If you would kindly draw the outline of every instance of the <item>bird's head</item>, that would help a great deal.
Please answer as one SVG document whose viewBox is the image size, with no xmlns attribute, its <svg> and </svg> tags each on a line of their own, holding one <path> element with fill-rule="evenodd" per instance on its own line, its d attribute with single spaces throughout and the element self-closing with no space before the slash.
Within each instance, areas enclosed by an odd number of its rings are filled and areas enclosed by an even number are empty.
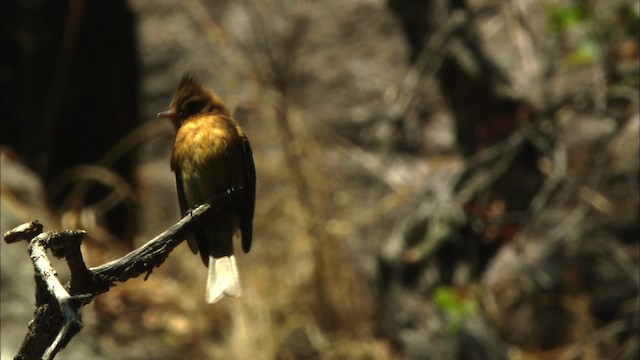
<svg viewBox="0 0 640 360">
<path fill-rule="evenodd" d="M 216 114 L 229 116 L 229 111 L 221 98 L 212 91 L 204 87 L 188 72 L 182 78 L 171 103 L 169 110 L 158 114 L 158 118 L 166 118 L 171 120 L 174 124 L 177 129 L 188 119 L 194 116 L 202 114 Z"/>
</svg>

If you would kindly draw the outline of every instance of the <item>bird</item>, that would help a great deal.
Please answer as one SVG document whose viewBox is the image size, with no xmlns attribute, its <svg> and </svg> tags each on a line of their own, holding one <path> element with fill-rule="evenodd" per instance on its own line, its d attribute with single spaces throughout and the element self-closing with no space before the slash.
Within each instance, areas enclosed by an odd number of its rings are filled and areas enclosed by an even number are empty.
<svg viewBox="0 0 640 360">
<path fill-rule="evenodd" d="M 252 242 L 252 232 L 255 201 L 256 173 L 251 146 L 241 126 L 231 115 L 223 100 L 212 90 L 202 85 L 192 74 L 187 72 L 180 81 L 168 110 L 158 114 L 158 118 L 169 119 L 174 125 L 176 132 L 170 160 L 171 168 L 175 175 L 179 206 L 182 215 L 188 214 L 190 210 L 204 203 L 215 195 L 232 188 L 235 190 L 232 201 L 201 228 L 186 239 L 193 254 L 199 254 L 208 271 L 205 299 L 211 305 L 226 296 L 239 297 L 241 292 L 238 268 L 234 254 L 233 239 L 240 235 L 242 248 L 245 253 L 249 252 Z"/>
</svg>

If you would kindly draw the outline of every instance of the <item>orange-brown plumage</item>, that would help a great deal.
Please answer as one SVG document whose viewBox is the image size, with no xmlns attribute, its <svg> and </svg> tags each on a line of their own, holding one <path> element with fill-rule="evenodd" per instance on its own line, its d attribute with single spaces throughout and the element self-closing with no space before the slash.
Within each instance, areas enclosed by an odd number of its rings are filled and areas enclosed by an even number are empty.
<svg viewBox="0 0 640 360">
<path fill-rule="evenodd" d="M 199 251 L 204 263 L 209 266 L 209 276 L 207 284 L 207 302 L 215 302 L 224 295 L 239 296 L 239 285 L 232 240 L 235 233 L 240 229 L 243 251 L 249 252 L 252 241 L 252 224 L 255 200 L 255 170 L 250 145 L 240 126 L 231 116 L 223 101 L 213 92 L 203 87 L 189 75 L 185 75 L 181 81 L 168 111 L 158 116 L 170 118 L 176 127 L 176 136 L 171 156 L 171 167 L 175 174 L 179 203 L 182 214 L 208 200 L 213 196 L 230 188 L 239 189 L 231 203 L 187 241 L 194 254 Z"/>
</svg>

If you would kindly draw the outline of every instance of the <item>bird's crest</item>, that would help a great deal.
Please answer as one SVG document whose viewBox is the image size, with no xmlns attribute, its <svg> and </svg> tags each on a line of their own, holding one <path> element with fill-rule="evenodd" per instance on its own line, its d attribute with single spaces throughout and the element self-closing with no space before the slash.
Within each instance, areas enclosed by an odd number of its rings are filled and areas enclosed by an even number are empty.
<svg viewBox="0 0 640 360">
<path fill-rule="evenodd" d="M 187 72 L 182 77 L 171 104 L 171 109 L 176 112 L 178 118 L 181 122 L 192 116 L 199 114 L 214 113 L 229 116 L 229 111 L 220 97 L 212 91 L 204 87 L 200 82 L 196 80 L 194 76 L 191 72 Z"/>
</svg>

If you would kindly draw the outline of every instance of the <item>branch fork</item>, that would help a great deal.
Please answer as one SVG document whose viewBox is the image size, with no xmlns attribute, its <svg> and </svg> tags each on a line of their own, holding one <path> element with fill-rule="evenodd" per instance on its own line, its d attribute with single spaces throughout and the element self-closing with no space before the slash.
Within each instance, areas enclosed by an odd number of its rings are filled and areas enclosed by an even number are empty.
<svg viewBox="0 0 640 360">
<path fill-rule="evenodd" d="M 145 274 L 145 279 L 150 275 L 154 268 L 160 266 L 176 246 L 229 203 L 237 189 L 232 188 L 215 196 L 208 202 L 195 208 L 177 223 L 142 246 L 118 259 L 93 268 L 87 268 L 82 255 L 80 247 L 86 232 L 82 230 L 51 231 L 43 232 L 43 225 L 36 221 L 23 224 L 3 234 L 5 242 L 10 244 L 24 240 L 29 242 L 28 251 L 35 270 L 36 292 L 36 308 L 33 320 L 29 323 L 28 332 L 15 359 L 52 359 L 83 328 L 79 310 L 98 295 L 109 291 L 115 284 Z M 68 265 L 71 273 L 71 280 L 64 286 L 60 281 L 47 253 L 49 249 L 56 258 L 64 258 Z"/>
</svg>

